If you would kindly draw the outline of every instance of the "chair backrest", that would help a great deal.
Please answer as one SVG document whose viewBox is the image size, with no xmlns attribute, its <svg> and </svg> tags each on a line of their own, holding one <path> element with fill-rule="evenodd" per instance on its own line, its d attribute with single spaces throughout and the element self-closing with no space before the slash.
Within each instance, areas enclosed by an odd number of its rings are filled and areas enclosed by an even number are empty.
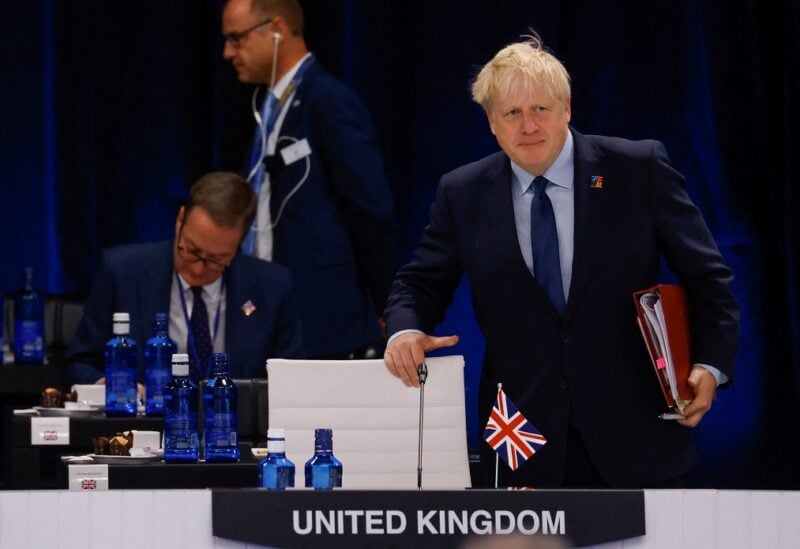
<svg viewBox="0 0 800 549">
<path fill-rule="evenodd" d="M 417 487 L 417 475 L 420 390 L 407 388 L 387 371 L 382 360 L 327 361 L 271 359 L 267 361 L 268 379 L 269 426 L 286 429 L 287 457 L 296 464 L 296 486 L 304 486 L 304 465 L 314 452 L 314 428 L 333 428 L 333 452 L 343 463 L 343 488 L 413 489 Z M 423 488 L 447 488 L 462 489 L 470 486 L 465 418 L 463 356 L 427 358 L 429 372 L 424 394 Z"/>
<path fill-rule="evenodd" d="M 83 315 L 84 301 L 71 296 L 57 295 L 44 295 L 45 306 L 44 317 L 45 345 L 47 356 L 52 361 L 62 361 L 66 355 L 66 351 L 77 329 Z M 13 342 L 14 336 L 14 295 L 5 295 L 3 309 L 4 325 L 3 329 L 5 340 L 10 346 Z"/>
<path fill-rule="evenodd" d="M 237 395 L 238 435 L 240 440 L 253 443 L 262 442 L 266 439 L 268 418 L 267 399 L 267 389 L 268 385 L 266 379 L 232 379 L 237 388 Z M 204 419 L 204 405 L 202 389 L 207 381 L 203 380 L 200 384 L 201 390 L 198 399 L 199 421 L 202 427 Z"/>
</svg>

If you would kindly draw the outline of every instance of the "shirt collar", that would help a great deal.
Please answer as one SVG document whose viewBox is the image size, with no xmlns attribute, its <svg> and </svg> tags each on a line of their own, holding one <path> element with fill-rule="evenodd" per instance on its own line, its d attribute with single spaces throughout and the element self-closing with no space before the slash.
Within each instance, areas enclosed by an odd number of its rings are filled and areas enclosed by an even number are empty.
<svg viewBox="0 0 800 549">
<path fill-rule="evenodd" d="M 304 56 L 285 74 L 280 78 L 271 91 L 272 94 L 276 96 L 276 98 L 280 98 L 297 72 L 304 61 L 311 56 L 311 52 L 309 52 Z"/>
<path fill-rule="evenodd" d="M 568 130 L 565 142 L 559 154 L 551 166 L 542 175 L 555 185 L 571 190 L 573 186 L 574 160 L 574 141 L 571 131 Z M 511 160 L 512 177 L 515 196 L 521 196 L 529 189 L 535 176 L 525 170 Z"/>
<path fill-rule="evenodd" d="M 223 275 L 210 284 L 203 286 L 204 291 L 213 301 L 218 299 L 221 294 Z M 178 278 L 181 285 L 181 291 L 186 293 L 191 291 L 191 287 L 178 272 Z"/>
</svg>

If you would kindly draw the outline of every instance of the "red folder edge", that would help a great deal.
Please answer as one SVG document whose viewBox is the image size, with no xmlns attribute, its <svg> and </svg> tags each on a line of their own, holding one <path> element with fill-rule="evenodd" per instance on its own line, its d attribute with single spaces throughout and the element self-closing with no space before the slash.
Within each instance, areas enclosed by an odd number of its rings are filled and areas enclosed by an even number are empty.
<svg viewBox="0 0 800 549">
<path fill-rule="evenodd" d="M 656 362 L 655 347 L 644 324 L 644 312 L 639 299 L 642 295 L 651 292 L 659 294 L 664 313 L 670 349 L 676 373 L 678 394 L 685 401 L 693 400 L 694 394 L 688 382 L 688 378 L 691 370 L 688 301 L 683 287 L 675 284 L 660 284 L 632 293 L 637 315 L 637 320 L 650 356 L 652 364 L 667 404 L 671 408 L 677 406 L 668 387 L 665 372 L 658 369 Z"/>
</svg>

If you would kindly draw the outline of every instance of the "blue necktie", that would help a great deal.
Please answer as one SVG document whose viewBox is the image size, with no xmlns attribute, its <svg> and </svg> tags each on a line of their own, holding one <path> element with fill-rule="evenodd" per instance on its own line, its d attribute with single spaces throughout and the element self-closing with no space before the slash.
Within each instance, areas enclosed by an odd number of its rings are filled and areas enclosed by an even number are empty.
<svg viewBox="0 0 800 549">
<path fill-rule="evenodd" d="M 192 350 L 191 342 L 192 336 L 194 339 L 194 350 L 196 355 L 190 351 L 190 357 L 195 375 L 191 376 L 193 380 L 198 380 L 203 379 L 207 368 L 208 360 L 212 351 L 212 347 L 207 309 L 202 296 L 203 286 L 192 286 L 191 288 L 194 298 L 192 313 L 190 320 L 191 333 L 189 339 L 188 349 Z"/>
<path fill-rule="evenodd" d="M 534 273 L 536 279 L 546 292 L 550 300 L 560 315 L 564 315 L 565 303 L 561 274 L 557 233 L 553 208 L 545 190 L 549 181 L 541 176 L 537 176 L 533 182 L 535 192 L 531 205 L 531 237 Z"/>
<path fill-rule="evenodd" d="M 260 122 L 257 126 L 250 155 L 249 164 L 251 171 L 256 170 L 250 176 L 249 181 L 257 197 L 259 196 L 265 179 L 266 170 L 263 161 L 265 157 L 266 146 L 265 142 L 269 140 L 269 136 L 273 129 L 279 113 L 278 104 L 278 99 L 273 93 L 269 93 L 263 103 Z M 255 253 L 255 219 L 241 246 L 244 253 L 251 256 Z"/>
</svg>

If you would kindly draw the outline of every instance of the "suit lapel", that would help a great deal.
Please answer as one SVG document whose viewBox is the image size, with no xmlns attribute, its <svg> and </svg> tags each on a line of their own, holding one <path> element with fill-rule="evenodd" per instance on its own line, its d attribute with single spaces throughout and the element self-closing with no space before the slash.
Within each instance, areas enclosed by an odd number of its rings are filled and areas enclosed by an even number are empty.
<svg viewBox="0 0 800 549">
<path fill-rule="evenodd" d="M 234 344 L 243 344 L 244 340 L 241 336 L 241 334 L 247 333 L 248 327 L 245 323 L 247 317 L 243 308 L 242 308 L 249 299 L 247 295 L 246 279 L 239 275 L 240 270 L 239 265 L 241 258 L 237 254 L 236 258 L 228 269 L 226 275 L 226 313 L 225 317 L 226 325 L 225 348 L 229 353 L 233 348 Z M 235 349 L 235 351 L 242 351 L 242 349 Z M 240 337 L 235 337 L 238 333 Z"/>
<path fill-rule="evenodd" d="M 156 312 L 163 312 L 169 313 L 171 284 L 174 273 L 172 250 L 172 241 L 157 243 L 158 249 L 153 260 L 145 265 L 142 274 L 144 282 L 135 286 L 139 289 L 138 297 L 141 308 L 141 317 L 138 322 L 142 329 L 142 333 L 151 335 L 153 323 Z M 146 342 L 142 341 L 142 345 Z"/>
<path fill-rule="evenodd" d="M 299 138 L 302 130 L 302 114 L 304 110 L 304 104 L 307 100 L 307 92 L 309 88 L 309 84 L 314 78 L 319 69 L 318 62 L 315 60 L 308 68 L 293 96 L 284 107 L 287 111 L 279 132 L 280 137 L 286 135 Z"/>
<path fill-rule="evenodd" d="M 591 271 L 589 228 L 593 226 L 591 221 L 593 212 L 592 203 L 592 193 L 602 192 L 602 189 L 592 188 L 592 176 L 603 176 L 602 165 L 603 153 L 585 136 L 571 128 L 574 140 L 574 246 L 573 269 L 568 301 L 565 312 L 565 322 L 569 319 L 574 310 L 586 285 L 587 278 Z"/>
<path fill-rule="evenodd" d="M 316 59 L 308 68 L 294 94 L 285 106 L 287 110 L 279 131 L 279 141 L 274 155 L 279 156 L 282 149 L 292 144 L 294 140 L 300 140 L 311 137 L 307 134 L 306 126 L 309 115 L 308 111 L 309 93 L 314 79 L 321 69 Z M 302 177 L 305 167 L 304 162 L 296 162 L 289 166 L 285 166 L 282 162 L 278 162 L 279 168 L 273 168 L 270 173 L 271 196 L 270 203 L 273 220 L 277 215 L 279 206 L 291 190 Z"/>
</svg>

